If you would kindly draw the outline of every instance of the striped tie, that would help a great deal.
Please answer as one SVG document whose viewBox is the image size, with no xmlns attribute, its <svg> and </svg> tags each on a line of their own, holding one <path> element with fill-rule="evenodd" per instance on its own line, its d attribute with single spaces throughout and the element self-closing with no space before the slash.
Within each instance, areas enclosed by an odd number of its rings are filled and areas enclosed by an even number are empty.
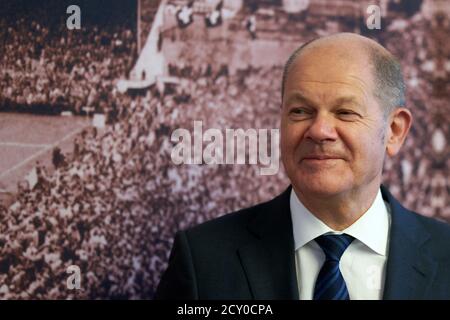
<svg viewBox="0 0 450 320">
<path fill-rule="evenodd" d="M 349 300 L 349 294 L 346 285 L 339 268 L 339 262 L 342 255 L 347 248 L 354 239 L 354 238 L 345 234 L 340 235 L 323 235 L 316 238 L 315 240 L 325 253 L 326 259 L 320 271 L 315 285 L 314 294 L 314 300 Z"/>
</svg>

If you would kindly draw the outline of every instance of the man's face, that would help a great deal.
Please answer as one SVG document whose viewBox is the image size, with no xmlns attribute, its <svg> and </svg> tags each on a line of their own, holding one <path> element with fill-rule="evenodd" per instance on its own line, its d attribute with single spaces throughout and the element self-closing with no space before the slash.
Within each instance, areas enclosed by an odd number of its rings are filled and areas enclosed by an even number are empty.
<svg viewBox="0 0 450 320">
<path fill-rule="evenodd" d="M 356 55 L 333 49 L 319 48 L 306 49 L 292 66 L 287 77 L 284 90 L 281 120 L 281 150 L 282 160 L 287 173 L 295 189 L 301 193 L 323 196 L 331 196 L 364 189 L 370 185 L 379 185 L 386 147 L 384 142 L 385 124 L 382 110 L 372 93 L 373 83 L 371 69 L 363 55 Z"/>
</svg>

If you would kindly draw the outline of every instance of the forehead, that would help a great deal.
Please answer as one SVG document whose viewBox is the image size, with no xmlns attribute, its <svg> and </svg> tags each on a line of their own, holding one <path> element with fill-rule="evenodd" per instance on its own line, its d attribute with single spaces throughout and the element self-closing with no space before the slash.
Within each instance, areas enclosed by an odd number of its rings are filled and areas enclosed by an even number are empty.
<svg viewBox="0 0 450 320">
<path fill-rule="evenodd" d="M 372 72 L 368 57 L 361 48 L 355 48 L 351 46 L 345 47 L 327 46 L 323 46 L 318 48 L 307 49 L 299 55 L 289 69 L 286 79 L 284 95 L 296 90 L 307 91 L 321 91 L 328 96 L 340 93 L 352 94 L 358 96 L 367 96 L 371 94 L 371 90 L 373 86 Z"/>
</svg>

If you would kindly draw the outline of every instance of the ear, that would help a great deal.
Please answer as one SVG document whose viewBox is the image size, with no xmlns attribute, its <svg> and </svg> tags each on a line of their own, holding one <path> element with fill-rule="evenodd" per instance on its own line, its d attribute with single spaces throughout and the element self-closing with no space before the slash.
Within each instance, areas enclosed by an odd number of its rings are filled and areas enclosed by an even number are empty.
<svg viewBox="0 0 450 320">
<path fill-rule="evenodd" d="M 413 120 L 411 112 L 405 108 L 398 108 L 393 111 L 389 117 L 388 124 L 388 134 L 386 143 L 386 149 L 387 155 L 391 157 L 397 154 L 402 146 L 411 126 Z"/>
</svg>

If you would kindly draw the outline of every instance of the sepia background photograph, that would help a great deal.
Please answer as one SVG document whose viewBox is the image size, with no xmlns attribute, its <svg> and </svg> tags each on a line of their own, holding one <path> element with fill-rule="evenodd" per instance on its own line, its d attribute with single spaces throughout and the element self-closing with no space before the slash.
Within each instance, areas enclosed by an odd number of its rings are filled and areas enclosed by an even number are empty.
<svg viewBox="0 0 450 320">
<path fill-rule="evenodd" d="M 195 133 L 195 122 L 202 123 L 203 133 L 210 128 L 224 132 L 228 129 L 257 130 L 279 128 L 281 78 L 284 64 L 291 52 L 304 43 L 315 38 L 340 32 L 354 32 L 374 39 L 395 55 L 401 63 L 407 88 L 407 105 L 414 117 L 412 128 L 399 155 L 385 160 L 383 182 L 408 209 L 450 223 L 450 146 L 450 2 L 442 0 L 197 0 L 193 1 L 175 0 L 4 0 L 0 10 L 0 299 L 152 299 L 162 273 L 166 269 L 174 234 L 178 231 L 236 210 L 269 200 L 287 188 L 289 182 L 281 164 L 274 174 L 261 175 L 262 163 L 208 163 L 203 159 L 177 163 L 172 156 L 178 142 L 172 134 L 180 128 L 192 134 L 191 145 L 195 154 L 195 138 L 200 139 L 200 148 L 208 146 L 203 137 Z"/>
</svg>

